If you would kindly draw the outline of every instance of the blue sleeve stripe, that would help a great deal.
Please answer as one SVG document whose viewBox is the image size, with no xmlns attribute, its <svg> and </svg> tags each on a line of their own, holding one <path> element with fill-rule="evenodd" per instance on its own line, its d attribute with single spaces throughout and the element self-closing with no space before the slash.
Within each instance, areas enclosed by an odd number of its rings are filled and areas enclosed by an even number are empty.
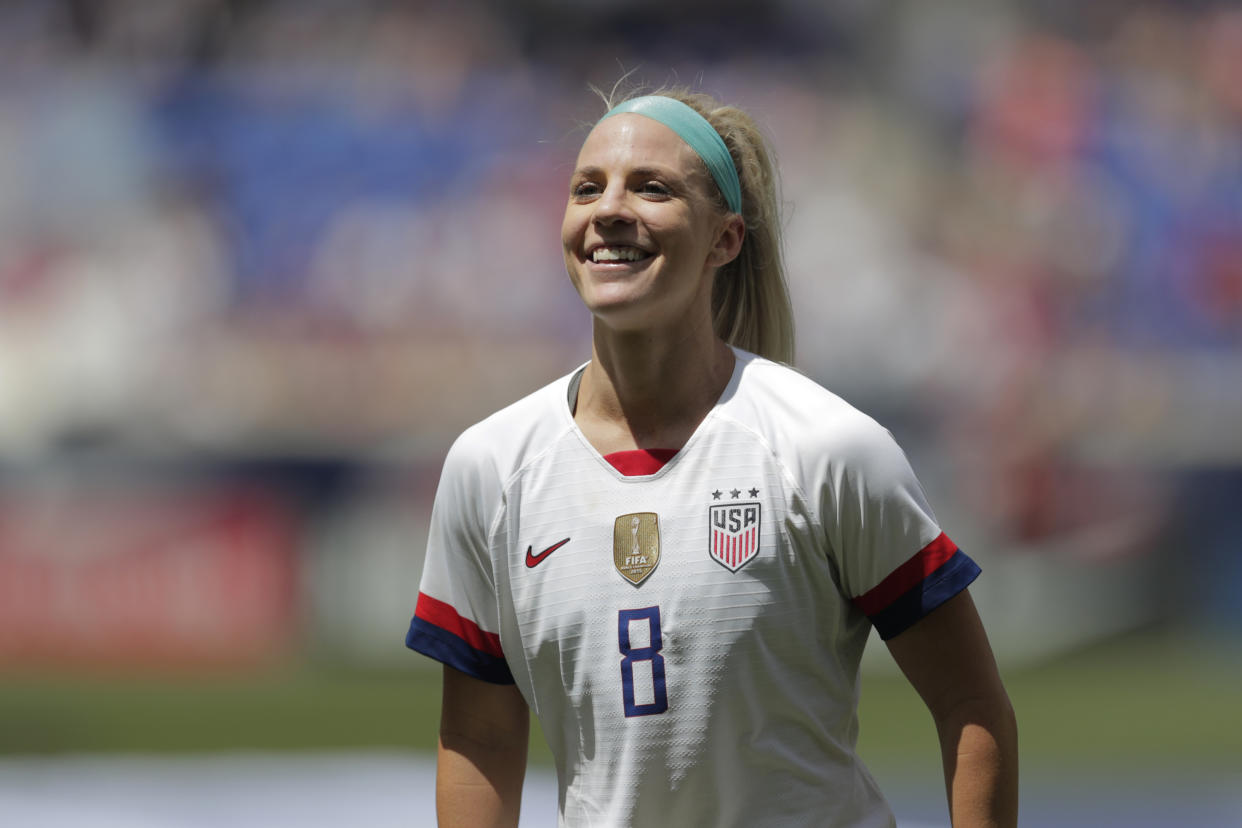
<svg viewBox="0 0 1242 828">
<path fill-rule="evenodd" d="M 412 620 L 406 639 L 406 646 L 471 676 L 495 684 L 515 684 L 514 679 L 505 659 L 473 648 L 461 638 L 416 616 Z"/>
<path fill-rule="evenodd" d="M 883 640 L 888 640 L 899 634 L 969 586 L 977 578 L 981 571 L 978 565 L 964 553 L 959 550 L 931 574 L 870 619 Z"/>
</svg>

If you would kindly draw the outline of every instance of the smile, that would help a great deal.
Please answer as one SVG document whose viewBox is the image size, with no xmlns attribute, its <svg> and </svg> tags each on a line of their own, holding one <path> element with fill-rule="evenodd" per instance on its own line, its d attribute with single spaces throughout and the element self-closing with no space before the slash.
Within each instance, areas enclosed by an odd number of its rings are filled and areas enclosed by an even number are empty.
<svg viewBox="0 0 1242 828">
<path fill-rule="evenodd" d="M 651 254 L 637 248 L 625 246 L 610 246 L 593 249 L 590 254 L 591 260 L 596 263 L 625 262 L 635 262 L 648 258 Z"/>
</svg>

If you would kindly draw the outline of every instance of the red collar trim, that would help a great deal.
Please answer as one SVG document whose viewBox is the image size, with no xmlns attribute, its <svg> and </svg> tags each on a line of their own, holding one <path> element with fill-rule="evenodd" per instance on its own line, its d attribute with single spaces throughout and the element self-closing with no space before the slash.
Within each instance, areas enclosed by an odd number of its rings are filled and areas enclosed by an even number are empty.
<svg viewBox="0 0 1242 828">
<path fill-rule="evenodd" d="M 678 449 L 635 449 L 615 452 L 605 455 L 604 459 L 622 474 L 626 476 L 641 476 L 655 474 L 677 454 Z"/>
</svg>

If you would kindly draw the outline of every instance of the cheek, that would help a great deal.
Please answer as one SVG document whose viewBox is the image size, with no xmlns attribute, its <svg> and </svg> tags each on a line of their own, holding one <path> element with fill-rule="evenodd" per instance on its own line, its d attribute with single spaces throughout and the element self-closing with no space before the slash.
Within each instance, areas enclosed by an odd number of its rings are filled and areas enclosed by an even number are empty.
<svg viewBox="0 0 1242 828">
<path fill-rule="evenodd" d="M 567 210 L 564 216 L 562 226 L 562 243 L 567 256 L 578 249 L 587 223 L 576 217 L 573 210 Z"/>
<path fill-rule="evenodd" d="M 580 271 L 581 266 L 577 252 L 580 248 L 581 233 L 575 229 L 567 218 L 562 227 L 563 258 L 566 272 L 572 285 L 580 294 L 582 287 L 582 275 Z"/>
</svg>

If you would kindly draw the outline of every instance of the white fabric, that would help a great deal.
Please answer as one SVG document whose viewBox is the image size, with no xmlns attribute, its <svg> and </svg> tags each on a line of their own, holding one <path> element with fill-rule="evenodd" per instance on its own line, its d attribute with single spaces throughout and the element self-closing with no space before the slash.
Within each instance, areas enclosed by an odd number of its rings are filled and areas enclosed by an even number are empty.
<svg viewBox="0 0 1242 828">
<path fill-rule="evenodd" d="M 576 426 L 566 403 L 567 376 L 466 430 L 450 451 L 437 497 L 421 590 L 487 632 L 497 632 L 512 676 L 541 723 L 557 763 L 561 826 L 892 826 L 894 817 L 855 752 L 858 664 L 871 625 L 849 600 L 867 592 L 941 533 L 903 453 L 883 427 L 793 369 L 738 351 L 734 376 L 717 405 L 674 459 L 652 476 L 623 477 L 591 447 Z M 761 551 L 735 571 L 711 559 L 709 509 L 731 503 L 759 503 Z M 614 566 L 614 523 L 619 516 L 649 512 L 658 515 L 660 560 L 651 576 L 635 587 Z M 628 614 L 632 703 L 654 710 L 656 662 L 663 659 L 667 711 L 626 717 L 622 615 Z M 566 538 L 570 541 L 530 568 L 526 549 L 538 552 Z M 644 651 L 655 623 L 650 607 L 658 607 L 659 654 Z"/>
</svg>

